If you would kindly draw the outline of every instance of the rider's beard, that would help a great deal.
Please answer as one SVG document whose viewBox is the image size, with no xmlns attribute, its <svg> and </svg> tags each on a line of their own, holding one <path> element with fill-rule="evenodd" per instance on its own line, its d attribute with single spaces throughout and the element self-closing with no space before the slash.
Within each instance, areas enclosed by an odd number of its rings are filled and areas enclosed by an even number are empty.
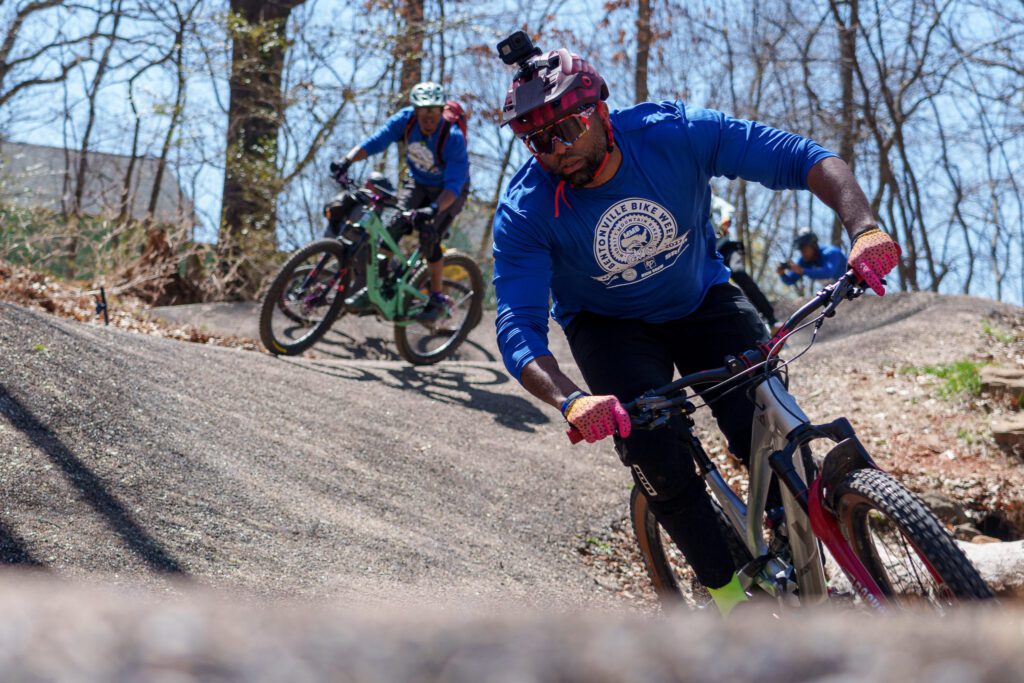
<svg viewBox="0 0 1024 683">
<path fill-rule="evenodd" d="M 582 159 L 584 163 L 579 168 L 567 174 L 562 173 L 556 169 L 555 174 L 559 179 L 565 180 L 569 185 L 576 187 L 585 186 L 593 180 L 599 168 L 604 160 L 607 149 L 607 142 L 602 138 L 599 143 L 590 146 L 581 154 L 574 153 L 574 148 L 570 148 L 560 159 L 559 168 L 565 167 Z M 586 134 L 591 135 L 601 131 L 592 129 Z"/>
</svg>

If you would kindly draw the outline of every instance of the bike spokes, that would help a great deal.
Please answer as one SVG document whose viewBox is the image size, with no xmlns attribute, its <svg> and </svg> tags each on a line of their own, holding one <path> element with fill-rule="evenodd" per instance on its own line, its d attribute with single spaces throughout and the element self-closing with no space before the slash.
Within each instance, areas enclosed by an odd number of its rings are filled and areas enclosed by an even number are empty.
<svg viewBox="0 0 1024 683">
<path fill-rule="evenodd" d="M 870 509 L 858 515 L 857 522 L 875 561 L 883 573 L 883 590 L 903 603 L 925 602 L 935 606 L 950 605 L 956 601 L 949 588 L 920 555 L 917 550 L 897 525 L 879 511 Z"/>
</svg>

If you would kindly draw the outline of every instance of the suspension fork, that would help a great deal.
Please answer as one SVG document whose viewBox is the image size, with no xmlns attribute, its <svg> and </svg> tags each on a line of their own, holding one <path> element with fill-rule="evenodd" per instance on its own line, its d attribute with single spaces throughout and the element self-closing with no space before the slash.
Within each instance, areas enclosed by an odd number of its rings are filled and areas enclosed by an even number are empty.
<svg viewBox="0 0 1024 683">
<path fill-rule="evenodd" d="M 791 434 L 786 447 L 769 456 L 769 465 L 797 504 L 807 514 L 813 535 L 824 544 L 852 584 L 855 591 L 866 603 L 879 610 L 887 609 L 887 597 L 844 537 L 833 512 L 834 505 L 827 494 L 852 470 L 877 467 L 855 436 L 849 422 L 843 417 L 831 423 L 819 426 L 805 425 Z M 808 487 L 800 476 L 794 464 L 794 457 L 798 446 L 803 452 L 810 440 L 826 437 L 838 442 L 825 457 L 821 470 Z"/>
</svg>

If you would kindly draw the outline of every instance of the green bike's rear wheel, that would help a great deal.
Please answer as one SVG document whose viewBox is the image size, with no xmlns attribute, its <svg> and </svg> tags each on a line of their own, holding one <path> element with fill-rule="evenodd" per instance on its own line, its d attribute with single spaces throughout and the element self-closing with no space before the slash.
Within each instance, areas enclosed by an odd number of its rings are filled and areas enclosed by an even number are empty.
<svg viewBox="0 0 1024 683">
<path fill-rule="evenodd" d="M 322 337 L 342 312 L 351 275 L 345 246 L 335 239 L 323 239 L 311 243 L 293 254 L 280 270 L 267 292 L 260 313 L 260 334 L 262 343 L 269 352 L 276 355 L 297 355 L 308 349 Z"/>
<path fill-rule="evenodd" d="M 467 255 L 453 250 L 447 250 L 444 255 L 443 292 L 453 301 L 448 315 L 430 323 L 421 322 L 401 323 L 395 325 L 395 338 L 398 351 L 402 358 L 416 366 L 436 363 L 449 357 L 455 353 L 473 327 L 480 319 L 485 287 L 481 270 L 474 260 Z M 429 294 L 429 273 L 425 265 L 413 276 L 412 284 L 425 295 Z M 413 319 L 422 308 L 421 300 L 410 296 L 407 305 L 408 316 Z"/>
</svg>

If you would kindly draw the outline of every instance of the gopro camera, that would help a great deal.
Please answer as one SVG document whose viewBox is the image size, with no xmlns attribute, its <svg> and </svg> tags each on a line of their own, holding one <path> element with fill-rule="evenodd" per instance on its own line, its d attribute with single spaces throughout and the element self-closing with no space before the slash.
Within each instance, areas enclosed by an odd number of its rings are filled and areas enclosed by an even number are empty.
<svg viewBox="0 0 1024 683">
<path fill-rule="evenodd" d="M 497 50 L 500 57 L 505 64 L 510 66 L 518 64 L 521 68 L 525 67 L 530 58 L 541 54 L 541 50 L 535 46 L 527 33 L 522 30 L 518 30 L 497 44 Z"/>
</svg>

